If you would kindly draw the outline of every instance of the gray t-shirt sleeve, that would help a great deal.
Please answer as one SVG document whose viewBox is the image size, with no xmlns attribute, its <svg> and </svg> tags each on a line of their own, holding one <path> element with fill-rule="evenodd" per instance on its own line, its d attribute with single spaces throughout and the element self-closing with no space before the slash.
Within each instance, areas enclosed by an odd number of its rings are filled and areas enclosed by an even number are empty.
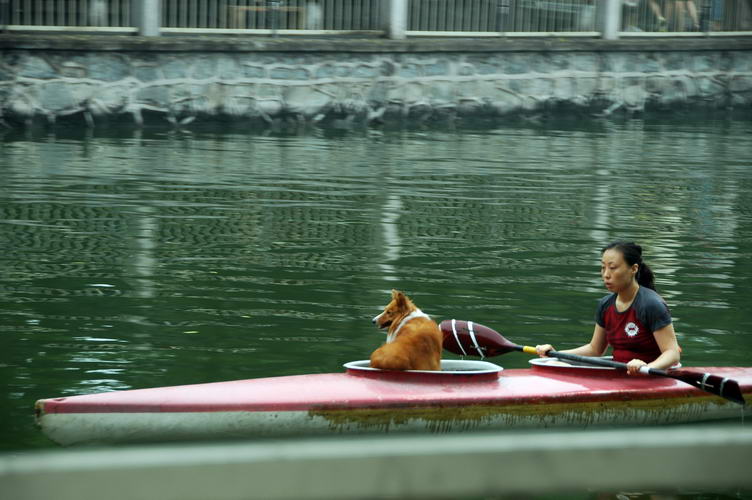
<svg viewBox="0 0 752 500">
<path fill-rule="evenodd" d="M 653 332 L 665 327 L 672 323 L 672 319 L 670 311 L 665 301 L 655 292 L 646 288 L 642 296 L 638 311 L 639 316 L 642 323 Z"/>
</svg>

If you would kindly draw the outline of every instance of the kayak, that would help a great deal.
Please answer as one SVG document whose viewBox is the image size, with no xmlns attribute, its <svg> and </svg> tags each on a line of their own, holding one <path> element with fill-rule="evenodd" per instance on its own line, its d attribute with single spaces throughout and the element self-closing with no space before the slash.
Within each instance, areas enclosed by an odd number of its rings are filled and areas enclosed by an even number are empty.
<svg viewBox="0 0 752 500">
<path fill-rule="evenodd" d="M 618 370 L 567 365 L 552 359 L 535 359 L 530 368 L 506 370 L 488 361 L 442 360 L 442 371 L 384 371 L 370 368 L 368 360 L 346 363 L 344 372 L 273 377 L 189 385 L 120 391 L 37 400 L 35 408 L 38 427 L 52 440 L 62 445 L 254 438 L 325 434 L 417 432 L 445 433 L 463 431 L 527 428 L 587 428 L 595 426 L 675 424 L 724 419 L 742 419 L 749 409 L 671 378 L 629 376 Z M 745 396 L 752 394 L 752 367 L 705 367 L 691 369 L 708 372 L 736 380 Z"/>
</svg>

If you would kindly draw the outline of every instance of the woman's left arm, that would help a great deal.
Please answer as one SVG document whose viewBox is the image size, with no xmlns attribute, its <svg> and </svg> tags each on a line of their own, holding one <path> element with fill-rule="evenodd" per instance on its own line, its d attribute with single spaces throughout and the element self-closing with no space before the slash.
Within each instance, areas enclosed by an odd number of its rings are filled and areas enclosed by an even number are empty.
<svg viewBox="0 0 752 500">
<path fill-rule="evenodd" d="M 661 351 L 661 355 L 652 362 L 646 365 L 651 368 L 666 369 L 678 363 L 680 359 L 680 349 L 676 337 L 673 325 L 672 323 L 654 332 L 655 339 Z"/>
<path fill-rule="evenodd" d="M 627 364 L 629 374 L 635 374 L 639 372 L 639 368 L 645 365 L 650 368 L 665 369 L 671 367 L 680 361 L 680 351 L 672 322 L 670 324 L 654 332 L 654 337 L 661 351 L 661 355 L 653 361 L 647 364 L 640 360 L 634 359 Z"/>
</svg>

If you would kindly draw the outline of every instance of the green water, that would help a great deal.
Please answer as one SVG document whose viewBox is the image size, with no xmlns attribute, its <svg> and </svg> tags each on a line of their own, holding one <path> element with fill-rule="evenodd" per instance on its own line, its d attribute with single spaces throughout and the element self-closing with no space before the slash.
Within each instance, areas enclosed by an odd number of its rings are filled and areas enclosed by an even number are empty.
<svg viewBox="0 0 752 500">
<path fill-rule="evenodd" d="M 752 342 L 752 154 L 750 121 L 697 118 L 691 120 L 529 124 L 521 123 L 491 129 L 324 132 L 312 129 L 291 135 L 215 130 L 181 131 L 9 132 L 1 139 L 0 176 L 0 448 L 12 450 L 54 446 L 33 426 L 33 404 L 39 398 L 105 391 L 281 375 L 340 371 L 343 362 L 366 358 L 384 337 L 369 324 L 394 287 L 406 291 L 424 311 L 439 319 L 469 319 L 491 326 L 519 344 L 552 343 L 561 349 L 587 341 L 592 331 L 596 301 L 606 293 L 599 279 L 599 247 L 616 238 L 634 239 L 645 246 L 645 259 L 656 272 L 659 291 L 669 301 L 687 366 L 749 365 Z M 508 368 L 528 366 L 526 355 L 512 353 L 494 361 Z"/>
</svg>

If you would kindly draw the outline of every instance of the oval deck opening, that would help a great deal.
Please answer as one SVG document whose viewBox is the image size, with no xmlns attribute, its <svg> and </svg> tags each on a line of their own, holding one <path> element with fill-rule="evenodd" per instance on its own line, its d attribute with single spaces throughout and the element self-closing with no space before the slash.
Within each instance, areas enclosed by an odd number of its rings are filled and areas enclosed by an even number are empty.
<svg viewBox="0 0 752 500">
<path fill-rule="evenodd" d="M 460 375 L 467 376 L 480 375 L 499 374 L 504 368 L 500 366 L 486 361 L 468 360 L 445 360 L 441 359 L 441 371 L 419 370 L 410 370 L 399 372 L 378 369 L 370 367 L 370 360 L 365 360 L 351 361 L 343 365 L 349 372 L 366 373 L 372 374 L 383 373 L 419 374 L 425 376 Z"/>
</svg>

